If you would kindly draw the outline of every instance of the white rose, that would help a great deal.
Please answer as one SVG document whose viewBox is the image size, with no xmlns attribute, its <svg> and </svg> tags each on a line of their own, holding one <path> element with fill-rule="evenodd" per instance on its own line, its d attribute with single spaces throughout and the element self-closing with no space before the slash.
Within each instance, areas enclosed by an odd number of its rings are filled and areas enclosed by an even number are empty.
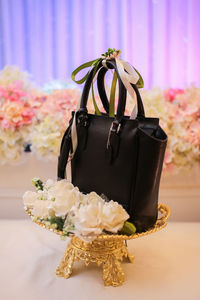
<svg viewBox="0 0 200 300">
<path fill-rule="evenodd" d="M 123 227 L 124 223 L 129 217 L 128 213 L 125 210 L 121 205 L 116 202 L 112 200 L 110 201 L 105 203 L 102 210 L 102 228 L 106 230 L 113 233 L 116 233 Z"/>
<path fill-rule="evenodd" d="M 56 216 L 64 216 L 69 212 L 72 207 L 73 206 L 78 204 L 82 201 L 83 195 L 80 193 L 78 187 L 74 188 L 72 184 L 64 180 L 65 181 L 60 181 L 58 182 L 59 184 L 56 183 L 49 191 L 49 199 L 55 200 L 51 202 L 51 207 L 54 211 Z"/>
<path fill-rule="evenodd" d="M 104 200 L 95 192 L 91 192 L 88 194 L 82 196 L 84 196 L 83 199 L 83 203 L 86 204 L 91 204 L 89 203 L 97 204 L 99 202 L 104 203 Z"/>
<path fill-rule="evenodd" d="M 49 212 L 51 203 L 51 201 L 40 200 L 36 200 L 34 204 L 34 206 L 32 212 L 33 216 L 36 217 L 43 218 L 47 218 L 49 216 Z"/>
<path fill-rule="evenodd" d="M 70 193 L 70 192 L 74 187 L 71 183 L 66 180 L 56 181 L 55 183 L 48 191 L 49 198 L 55 198 L 57 200 L 62 202 L 63 200 L 64 199 L 68 197 L 68 193 Z"/>
<path fill-rule="evenodd" d="M 101 218 L 103 204 L 102 202 L 98 202 L 96 203 L 91 203 L 87 205 L 82 205 L 79 207 L 73 207 L 72 210 L 72 215 L 71 220 L 75 227 L 75 229 L 74 233 L 82 238 L 85 238 L 89 236 L 93 239 L 98 235 L 102 233 Z"/>
<path fill-rule="evenodd" d="M 27 208 L 32 208 L 34 204 L 37 199 L 37 193 L 32 191 L 26 191 L 23 196 L 23 200 L 24 204 Z"/>
<path fill-rule="evenodd" d="M 69 190 L 74 188 L 73 184 L 68 181 L 69 180 L 64 179 L 62 179 L 64 180 L 56 181 L 53 186 L 55 190 L 56 189 L 58 190 L 62 190 L 66 189 Z"/>
</svg>

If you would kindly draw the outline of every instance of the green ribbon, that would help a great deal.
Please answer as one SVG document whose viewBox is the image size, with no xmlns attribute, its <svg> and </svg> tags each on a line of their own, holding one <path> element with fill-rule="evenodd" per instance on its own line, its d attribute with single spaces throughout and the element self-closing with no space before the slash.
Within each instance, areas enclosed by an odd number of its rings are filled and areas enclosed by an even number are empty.
<svg viewBox="0 0 200 300">
<path fill-rule="evenodd" d="M 85 82 L 90 72 L 88 71 L 86 75 L 81 79 L 79 80 L 75 80 L 75 76 L 82 70 L 86 68 L 94 66 L 98 66 L 99 62 L 102 61 L 102 58 L 98 58 L 100 59 L 96 59 L 83 64 L 74 70 L 71 75 L 72 80 L 78 84 L 81 84 Z"/>
<path fill-rule="evenodd" d="M 110 117 L 114 117 L 115 115 L 115 94 L 116 88 L 117 78 L 117 74 L 115 70 L 114 72 L 112 82 L 110 94 L 109 110 L 109 115 Z"/>
<path fill-rule="evenodd" d="M 134 68 L 134 69 L 138 75 L 139 76 L 139 80 L 137 81 L 136 85 L 138 89 L 141 88 L 145 87 L 144 86 L 144 82 L 142 77 L 139 72 L 138 72 L 136 68 Z"/>
<path fill-rule="evenodd" d="M 103 60 L 103 58 L 99 58 L 85 63 L 81 65 L 72 72 L 71 76 L 72 80 L 78 84 L 80 84 L 84 83 L 87 79 L 90 72 L 90 71 L 87 72 L 85 76 L 78 80 L 75 79 L 76 75 L 82 70 L 89 67 L 95 67 L 93 70 L 92 82 L 96 74 L 99 63 Z M 115 71 L 113 76 L 110 95 L 109 111 L 109 115 L 110 117 L 114 117 L 115 113 L 115 94 L 116 88 L 117 76 L 116 71 Z M 93 81 L 92 84 L 92 97 L 94 108 L 95 108 L 95 112 L 97 115 L 101 115 L 101 113 L 96 102 L 94 94 Z M 138 75 L 139 75 L 139 79 L 136 84 L 137 87 L 139 88 L 143 88 L 144 86 L 144 82 L 139 72 L 134 68 Z"/>
<path fill-rule="evenodd" d="M 76 80 L 75 77 L 80 71 L 86 68 L 95 66 L 94 70 L 93 68 L 93 71 L 92 82 L 96 73 L 99 64 L 102 60 L 102 58 L 98 58 L 100 59 L 96 59 L 83 64 L 74 70 L 71 75 L 72 80 L 78 84 L 80 84 L 84 83 L 87 79 L 90 72 L 89 70 L 86 75 L 82 78 L 80 80 Z M 101 115 L 101 113 L 97 105 L 94 94 L 93 81 L 92 84 L 92 96 L 93 104 L 95 109 L 95 113 L 98 115 Z"/>
</svg>

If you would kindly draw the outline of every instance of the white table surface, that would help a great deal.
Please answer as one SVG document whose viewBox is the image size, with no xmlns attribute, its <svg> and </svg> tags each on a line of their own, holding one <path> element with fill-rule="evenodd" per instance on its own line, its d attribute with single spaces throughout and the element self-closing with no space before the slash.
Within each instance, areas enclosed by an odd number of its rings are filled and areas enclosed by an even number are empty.
<svg viewBox="0 0 200 300">
<path fill-rule="evenodd" d="M 24 300 L 53 300 L 62 299 L 85 300 L 111 299 L 115 300 L 122 299 L 131 300 L 135 299 L 150 300 L 164 299 L 177 300 L 181 299 L 200 300 L 200 223 L 169 223 L 167 227 L 161 231 L 145 237 L 134 240 L 128 242 L 128 248 L 131 253 L 135 255 L 135 261 L 133 264 L 125 262 L 122 265 L 125 275 L 125 282 L 123 286 L 117 287 L 105 287 L 101 275 L 101 269 L 94 265 L 86 266 L 80 262 L 74 265 L 72 276 L 68 279 L 60 278 L 55 275 L 55 271 L 64 253 L 68 241 L 61 241 L 59 236 L 42 228 L 28 220 L 0 220 L 0 300 L 6 300 L 17 299 Z"/>
</svg>

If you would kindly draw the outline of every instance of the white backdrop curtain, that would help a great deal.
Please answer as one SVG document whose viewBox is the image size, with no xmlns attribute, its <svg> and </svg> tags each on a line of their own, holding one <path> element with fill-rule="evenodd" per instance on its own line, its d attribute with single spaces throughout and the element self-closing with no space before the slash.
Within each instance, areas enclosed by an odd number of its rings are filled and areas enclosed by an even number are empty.
<svg viewBox="0 0 200 300">
<path fill-rule="evenodd" d="M 182 87 L 193 83 L 200 85 L 200 1 L 196 0 L 0 0 L 0 66 L 1 70 L 5 65 L 17 65 L 21 68 L 32 73 L 35 81 L 40 84 L 56 78 L 62 79 L 69 78 L 72 70 L 82 63 L 97 57 L 102 53 L 106 51 L 108 47 L 121 49 L 123 58 L 132 63 L 140 72 L 144 78 L 146 89 L 155 86 L 164 87 L 168 86 L 175 87 Z"/>
</svg>

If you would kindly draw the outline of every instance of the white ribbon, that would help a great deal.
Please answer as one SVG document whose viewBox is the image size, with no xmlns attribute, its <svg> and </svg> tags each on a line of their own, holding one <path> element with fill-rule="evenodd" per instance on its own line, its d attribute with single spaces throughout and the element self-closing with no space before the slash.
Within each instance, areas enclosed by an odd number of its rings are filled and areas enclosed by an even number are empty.
<svg viewBox="0 0 200 300">
<path fill-rule="evenodd" d="M 134 90 L 131 85 L 132 84 L 130 83 L 135 84 L 139 81 L 139 76 L 135 70 L 128 62 L 121 60 L 116 57 L 115 57 L 117 69 L 120 77 L 122 81 L 130 96 L 133 99 L 134 103 L 136 99 L 136 95 Z M 71 135 L 73 151 L 70 156 L 72 160 L 78 145 L 77 133 L 76 126 L 76 115 L 80 108 L 81 98 L 78 102 L 72 124 Z M 137 105 L 135 105 L 131 114 L 130 119 L 135 119 L 137 115 Z M 103 66 L 107 68 L 106 64 L 106 60 L 105 58 L 102 62 Z M 96 79 L 96 75 L 93 81 L 93 83 Z"/>
<path fill-rule="evenodd" d="M 71 130 L 71 135 L 72 145 L 73 151 L 70 155 L 70 160 L 72 159 L 74 155 L 78 145 L 77 131 L 76 126 L 76 115 L 80 108 L 81 101 L 81 97 L 77 103 L 77 105 L 75 113 L 73 119 Z"/>
<path fill-rule="evenodd" d="M 120 78 L 122 81 L 130 96 L 133 100 L 135 103 L 136 99 L 136 95 L 134 90 L 130 83 L 135 84 L 138 82 L 139 78 L 139 76 L 135 70 L 128 62 L 121 60 L 120 61 L 117 57 L 116 60 L 116 64 Z M 131 114 L 130 119 L 135 119 L 137 116 L 137 101 L 136 103 Z"/>
</svg>

